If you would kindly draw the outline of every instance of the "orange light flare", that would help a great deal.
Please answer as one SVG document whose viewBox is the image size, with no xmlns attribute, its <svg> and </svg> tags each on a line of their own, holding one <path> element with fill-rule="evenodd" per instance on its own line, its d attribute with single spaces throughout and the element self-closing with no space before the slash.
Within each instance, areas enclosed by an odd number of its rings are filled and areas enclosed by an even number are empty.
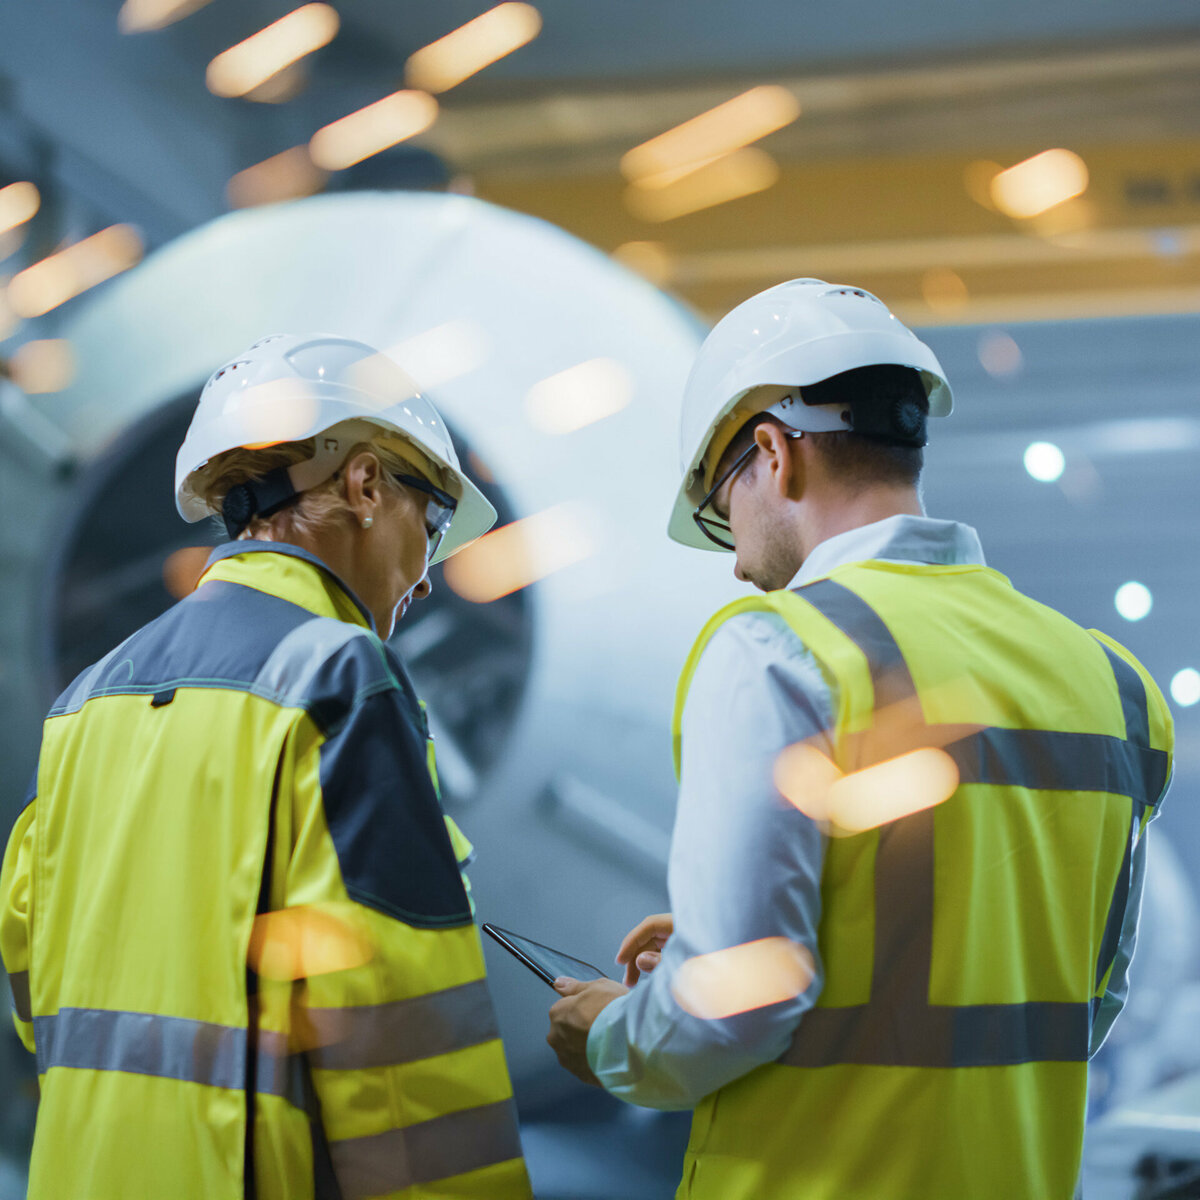
<svg viewBox="0 0 1200 1200">
<path fill-rule="evenodd" d="M 582 362 L 539 381 L 529 391 L 525 400 L 525 411 L 532 425 L 541 431 L 553 435 L 571 433 L 621 411 L 630 404 L 634 393 L 634 381 L 628 370 L 619 362 L 610 358 L 597 358 Z"/>
<path fill-rule="evenodd" d="M 248 963 L 262 978 L 279 981 L 290 981 L 322 975 L 363 965 L 374 957 L 374 948 L 369 938 L 351 920 L 327 907 L 303 905 L 261 914 L 254 919 L 248 951 Z"/>
<path fill-rule="evenodd" d="M 160 30 L 180 20 L 207 5 L 212 0 L 125 0 L 118 14 L 118 29 L 123 34 L 133 34 Z"/>
<path fill-rule="evenodd" d="M 246 449 L 260 449 L 288 441 L 298 440 L 311 435 L 311 427 L 316 420 L 318 402 L 312 390 L 303 381 L 282 379 L 253 386 L 243 393 L 240 410 L 246 440 L 243 444 Z"/>
<path fill-rule="evenodd" d="M 979 731 L 983 726 L 965 723 L 925 724 L 916 696 L 878 709 L 871 729 L 863 734 L 860 749 L 869 766 L 845 774 L 811 740 L 791 745 L 779 754 L 774 769 L 774 782 L 782 796 L 834 837 L 850 836 L 943 803 L 952 796 L 959 784 L 958 766 L 943 747 Z"/>
<path fill-rule="evenodd" d="M 576 510 L 569 504 L 563 504 L 518 520 L 486 534 L 446 561 L 444 569 L 445 582 L 457 595 L 476 603 L 489 603 L 583 560 L 595 553 L 594 542 Z"/>
<path fill-rule="evenodd" d="M 795 998 L 804 992 L 812 982 L 815 972 L 813 956 L 805 946 L 782 937 L 770 937 L 694 957 L 682 963 L 671 984 L 672 994 L 681 1008 L 692 1016 L 710 1020 L 724 1018 Z"/>
<path fill-rule="evenodd" d="M 675 267 L 675 259 L 663 243 L 656 241 L 631 241 L 618 246 L 612 253 L 612 257 L 626 267 L 640 275 L 656 286 L 664 286 L 672 280 Z"/>
<path fill-rule="evenodd" d="M 660 187 L 646 188 L 634 183 L 625 190 L 623 200 L 629 211 L 643 221 L 660 223 L 764 191 L 774 185 L 781 175 L 778 165 L 768 152 L 755 147 L 747 147 L 709 161 L 670 183 Z"/>
<path fill-rule="evenodd" d="M 0 235 L 8 234 L 27 222 L 39 211 L 41 200 L 40 193 L 33 183 L 26 181 L 19 181 L 0 188 Z"/>
<path fill-rule="evenodd" d="M 0 340 L 7 339 L 17 328 L 20 322 L 19 318 L 12 309 L 8 294 L 8 285 L 11 280 L 9 276 L 0 276 Z"/>
<path fill-rule="evenodd" d="M 991 200 L 997 209 L 1008 216 L 1019 219 L 1032 218 L 1082 194 L 1089 185 L 1089 172 L 1083 159 L 1071 151 L 1059 148 L 1047 150 L 1000 172 L 991 180 L 989 191 Z"/>
<path fill-rule="evenodd" d="M 178 599 L 182 599 L 193 592 L 205 568 L 208 558 L 212 552 L 212 547 L 205 545 L 184 547 L 171 553 L 164 561 L 162 571 L 164 585 L 169 594 Z"/>
<path fill-rule="evenodd" d="M 139 231 L 128 225 L 114 225 L 36 263 L 15 276 L 8 287 L 8 299 L 13 312 L 24 319 L 41 316 L 83 292 L 132 267 L 142 258 L 143 244 Z"/>
<path fill-rule="evenodd" d="M 762 85 L 751 89 L 631 149 L 621 158 L 620 169 L 629 181 L 641 187 L 656 189 L 668 186 L 686 174 L 744 147 L 795 121 L 800 114 L 800 106 L 791 90 L 778 85 Z"/>
<path fill-rule="evenodd" d="M 340 28 L 340 20 L 335 9 L 325 3 L 309 3 L 293 11 L 218 55 L 209 63 L 206 73 L 207 87 L 216 95 L 228 98 L 246 96 L 286 69 L 333 40 Z"/>
<path fill-rule="evenodd" d="M 932 268 L 925 271 L 922 275 L 920 284 L 923 298 L 932 311 L 943 316 L 951 316 L 961 313 L 969 306 L 970 296 L 966 283 L 958 273 L 948 268 Z"/>
<path fill-rule="evenodd" d="M 530 42 L 541 32 L 542 17 L 534 5 L 510 0 L 489 10 L 411 55 L 405 66 L 405 81 L 412 87 L 432 93 L 444 92 Z"/>
<path fill-rule="evenodd" d="M 329 175 L 313 164 L 307 146 L 297 146 L 266 159 L 235 174 L 227 185 L 227 197 L 232 208 L 243 208 L 279 202 L 311 195 L 321 190 Z"/>
<path fill-rule="evenodd" d="M 423 132 L 432 126 L 438 116 L 439 106 L 434 97 L 422 91 L 401 90 L 319 129 L 310 140 L 309 149 L 312 160 L 317 167 L 329 171 L 343 170 Z"/>
<path fill-rule="evenodd" d="M 15 351 L 8 364 L 8 372 L 13 382 L 27 394 L 46 394 L 60 391 L 69 386 L 76 374 L 75 356 L 70 342 L 63 339 L 40 339 L 26 342 Z"/>
</svg>

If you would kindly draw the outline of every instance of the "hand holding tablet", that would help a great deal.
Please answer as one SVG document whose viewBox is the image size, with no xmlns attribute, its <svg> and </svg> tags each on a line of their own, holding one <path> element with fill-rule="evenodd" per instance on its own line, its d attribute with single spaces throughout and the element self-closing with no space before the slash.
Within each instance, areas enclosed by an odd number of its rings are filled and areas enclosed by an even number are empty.
<svg viewBox="0 0 1200 1200">
<path fill-rule="evenodd" d="M 584 982 L 609 978 L 601 970 L 584 961 L 507 930 L 485 923 L 481 928 L 524 965 L 551 987 L 557 977 L 568 976 Z"/>
</svg>

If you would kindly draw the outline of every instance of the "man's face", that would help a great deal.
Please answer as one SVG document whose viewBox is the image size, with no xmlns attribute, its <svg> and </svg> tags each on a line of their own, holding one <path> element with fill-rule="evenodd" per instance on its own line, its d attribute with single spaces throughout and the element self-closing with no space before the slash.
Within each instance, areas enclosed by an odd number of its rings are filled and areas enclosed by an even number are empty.
<svg viewBox="0 0 1200 1200">
<path fill-rule="evenodd" d="M 754 444 L 744 465 L 732 474 L 714 496 L 712 507 L 717 515 L 729 523 L 736 559 L 734 576 L 766 592 L 787 586 L 798 568 L 791 537 L 787 537 L 786 514 L 779 510 L 784 501 L 773 489 L 772 473 L 765 459 L 767 451 Z"/>
</svg>

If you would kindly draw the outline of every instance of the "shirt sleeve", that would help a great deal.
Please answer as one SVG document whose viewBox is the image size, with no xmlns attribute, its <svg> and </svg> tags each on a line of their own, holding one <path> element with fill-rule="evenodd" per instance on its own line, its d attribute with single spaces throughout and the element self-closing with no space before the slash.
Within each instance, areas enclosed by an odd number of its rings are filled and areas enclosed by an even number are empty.
<svg viewBox="0 0 1200 1200">
<path fill-rule="evenodd" d="M 276 844 L 281 861 L 273 870 L 274 921 L 282 942 L 296 945 L 302 961 L 284 962 L 291 979 L 265 984 L 264 1027 L 287 1034 L 290 1050 L 303 1049 L 334 1173 L 344 1194 L 366 1199 L 426 1187 L 433 1193 L 493 1200 L 529 1200 L 530 1189 L 521 1151 L 511 1085 L 486 980 L 483 956 L 452 842 L 430 775 L 421 712 L 401 675 L 394 686 L 374 690 L 353 677 L 342 693 L 357 697 L 347 711 L 326 715 L 319 729 L 300 726 L 281 783 L 291 805 L 279 808 Z"/>
<path fill-rule="evenodd" d="M 11 990 L 13 1022 L 20 1040 L 31 1053 L 35 1050 L 30 991 L 30 933 L 32 924 L 34 843 L 36 830 L 36 801 L 31 799 L 19 816 L 11 833 L 0 873 L 0 952 Z"/>
<path fill-rule="evenodd" d="M 1144 886 L 1147 839 L 1148 831 L 1144 831 L 1132 852 L 1131 861 L 1130 887 L 1117 948 L 1105 988 L 1093 1020 L 1090 1041 L 1089 1058 L 1097 1053 L 1107 1038 L 1128 997 L 1128 974 L 1136 946 Z"/>
<path fill-rule="evenodd" d="M 658 969 L 603 1010 L 588 1035 L 588 1062 L 604 1088 L 625 1101 L 659 1109 L 689 1109 L 714 1090 L 782 1054 L 804 1012 L 816 1002 L 823 976 L 817 945 L 824 836 L 810 819 L 782 798 L 773 783 L 774 762 L 785 746 L 815 736 L 828 740 L 832 709 L 829 687 L 816 662 L 782 620 L 771 615 L 749 614 L 731 619 L 716 632 L 697 668 L 684 712 L 681 784 L 667 882 L 676 927 Z M 813 955 L 815 974 L 807 989 L 795 998 L 722 1019 L 703 1020 L 684 1011 L 674 999 L 672 985 L 682 965 L 695 956 L 769 937 L 783 937 L 805 946 Z"/>
</svg>

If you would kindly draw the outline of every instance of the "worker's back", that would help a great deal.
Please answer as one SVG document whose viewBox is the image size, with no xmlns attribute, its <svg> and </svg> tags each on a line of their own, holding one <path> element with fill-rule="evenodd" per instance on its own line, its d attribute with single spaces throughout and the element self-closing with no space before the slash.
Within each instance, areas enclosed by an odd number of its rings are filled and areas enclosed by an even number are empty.
<svg viewBox="0 0 1200 1200">
<path fill-rule="evenodd" d="M 235 1198 L 253 1191 L 243 1174 L 253 1159 L 259 1198 L 321 1196 L 334 1170 L 345 1195 L 379 1195 L 453 1174 L 465 1195 L 527 1197 L 504 1060 L 488 999 L 478 936 L 427 767 L 422 714 L 401 669 L 330 575 L 301 555 L 246 552 L 217 563 L 197 593 L 136 634 L 67 690 L 45 723 L 36 797 L 18 824 L 5 869 L 5 959 L 12 964 L 26 948 L 32 1031 L 43 1088 L 29 1184 L 31 1197 Z"/>
<path fill-rule="evenodd" d="M 710 624 L 707 637 L 730 615 L 758 609 L 779 612 L 821 664 L 832 691 L 835 726 L 825 747 L 846 774 L 891 762 L 858 782 L 871 786 L 876 826 L 857 833 L 839 827 L 836 804 L 824 814 L 834 822 L 824 864 L 819 945 L 825 972 L 824 988 L 782 1058 L 723 1087 L 698 1107 L 679 1196 L 724 1200 L 1012 1200 L 1070 1200 L 1079 1170 L 1093 1016 L 1105 991 L 1125 913 L 1132 846 L 1166 786 L 1172 735 L 1169 713 L 1157 687 L 1127 653 L 1014 590 L 1002 576 L 985 568 L 872 561 L 843 567 L 801 589 L 738 601 Z M 944 803 L 918 809 L 937 794 L 937 777 L 956 769 L 960 783 Z M 800 785 L 796 802 L 822 804 Z"/>
</svg>

